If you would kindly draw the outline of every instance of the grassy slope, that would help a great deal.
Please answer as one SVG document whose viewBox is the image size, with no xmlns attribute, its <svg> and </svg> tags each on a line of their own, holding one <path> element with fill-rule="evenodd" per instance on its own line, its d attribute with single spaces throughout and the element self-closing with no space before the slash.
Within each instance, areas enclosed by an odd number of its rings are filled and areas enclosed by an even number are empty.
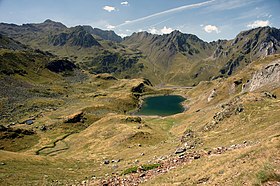
<svg viewBox="0 0 280 186">
<path fill-rule="evenodd" d="M 124 110 L 135 107 L 135 101 L 131 96 L 131 87 L 139 84 L 142 80 L 127 80 L 109 81 L 98 79 L 93 75 L 87 80 L 68 85 L 68 97 L 57 110 L 45 112 L 43 117 L 37 119 L 32 128 L 45 124 L 52 129 L 45 132 L 37 131 L 40 139 L 36 145 L 19 153 L 1 151 L 0 162 L 7 164 L 2 166 L 0 175 L 1 185 L 36 184 L 50 184 L 57 180 L 62 183 L 72 183 L 76 180 L 81 181 L 93 176 L 102 176 L 106 174 L 119 173 L 128 168 L 139 164 L 154 163 L 158 157 L 172 155 L 177 147 L 182 145 L 180 139 L 186 129 L 192 129 L 202 142 L 196 146 L 195 150 L 202 151 L 207 151 L 220 146 L 230 146 L 234 144 L 242 144 L 245 140 L 249 143 L 247 147 L 225 152 L 219 155 L 206 156 L 185 165 L 180 166 L 167 173 L 149 180 L 143 185 L 196 185 L 201 178 L 209 179 L 205 184 L 212 185 L 225 185 L 260 184 L 263 180 L 272 178 L 271 173 L 279 173 L 279 122 L 278 115 L 280 107 L 279 103 L 280 89 L 269 90 L 277 95 L 278 99 L 269 99 L 261 96 L 260 92 L 240 94 L 241 87 L 237 87 L 235 94 L 229 94 L 229 88 L 234 81 L 241 78 L 245 81 L 250 78 L 253 73 L 262 66 L 280 57 L 276 56 L 254 62 L 239 73 L 227 79 L 220 79 L 210 82 L 202 82 L 193 90 L 178 89 L 173 92 L 189 98 L 184 104 L 191 108 L 183 113 L 168 117 L 142 117 L 142 123 L 124 121 L 128 116 L 123 114 Z M 244 111 L 238 114 L 234 114 L 218 123 L 215 128 L 209 131 L 204 131 L 203 127 L 212 120 L 215 113 L 222 110 L 221 105 L 235 98 L 240 96 L 240 102 L 244 107 Z M 85 111 L 86 123 L 62 124 L 63 117 L 81 110 Z M 51 146 L 53 142 L 72 132 L 76 132 L 63 140 L 53 149 L 46 149 L 43 153 L 51 153 L 47 156 L 34 156 L 35 151 L 46 146 Z M 218 96 L 208 103 L 206 98 L 215 87 L 217 90 Z M 104 159 L 121 159 L 120 163 L 103 164 Z M 98 117 L 103 119 L 95 121 Z"/>
</svg>

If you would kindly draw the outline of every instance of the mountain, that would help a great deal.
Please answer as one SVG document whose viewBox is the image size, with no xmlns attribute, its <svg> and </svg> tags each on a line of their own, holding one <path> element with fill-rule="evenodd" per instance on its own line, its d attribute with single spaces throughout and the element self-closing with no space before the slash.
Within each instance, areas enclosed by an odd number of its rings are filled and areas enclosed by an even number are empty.
<svg viewBox="0 0 280 186">
<path fill-rule="evenodd" d="M 106 40 L 115 42 L 119 42 L 118 43 L 122 41 L 123 39 L 119 36 L 113 31 L 109 30 L 102 30 L 98 28 L 93 28 L 90 26 L 83 26 L 86 31 L 93 35 L 98 39 Z"/>
<path fill-rule="evenodd" d="M 62 46 L 66 45 L 73 46 L 79 46 L 85 48 L 89 48 L 95 46 L 96 46 L 100 47 L 101 46 L 99 42 L 89 33 L 81 26 L 77 26 L 77 27 L 72 28 L 67 32 L 60 32 L 59 34 L 55 35 L 49 36 L 49 43 L 54 46 Z"/>
<path fill-rule="evenodd" d="M 242 32 L 236 36 L 236 38 L 232 40 L 220 40 L 213 42 L 205 42 L 194 35 L 188 34 L 184 34 L 178 31 L 174 31 L 170 34 L 156 35 L 145 32 L 135 33 L 124 39 L 123 44 L 133 49 L 139 49 L 146 58 L 143 63 L 151 70 L 143 73 L 154 82 L 161 83 L 183 84 L 188 85 L 196 84 L 203 80 L 209 80 L 217 77 L 228 76 L 235 72 L 236 70 L 241 69 L 257 58 L 273 54 L 280 53 L 279 46 L 280 42 L 279 38 L 280 30 L 276 28 L 264 27 Z"/>
<path fill-rule="evenodd" d="M 206 42 L 194 35 L 182 33 L 179 31 L 174 31 L 170 34 L 158 35 L 145 32 L 134 33 L 123 40 L 112 31 L 105 31 L 87 26 L 79 26 L 68 28 L 61 23 L 48 20 L 38 24 L 27 24 L 19 25 L 0 23 L 0 32 L 5 35 L 32 47 L 51 52 L 61 57 L 66 57 L 73 61 L 84 69 L 92 73 L 112 73 L 116 76 L 121 78 L 126 77 L 143 77 L 149 79 L 155 84 L 168 84 L 192 86 L 197 84 L 202 81 L 229 76 L 246 66 L 257 58 L 279 53 L 279 29 L 268 27 L 257 28 L 242 32 L 231 40 L 220 40 L 212 42 Z"/>
<path fill-rule="evenodd" d="M 0 35 L 0 49 L 4 49 L 17 50 L 23 50 L 27 49 L 27 46 L 22 44 L 22 43 L 19 42 L 12 39 L 1 34 Z"/>
<path fill-rule="evenodd" d="M 48 21 L 44 23 L 18 26 L 14 25 L 1 24 L 5 31 L 0 33 L 0 162 L 1 169 L 0 185 L 166 185 L 280 185 L 279 143 L 280 75 L 279 34 L 279 29 L 267 27 L 242 32 L 233 40 L 220 40 L 208 43 L 191 34 L 184 34 L 178 31 L 163 35 L 154 35 L 146 32 L 136 33 L 119 43 L 101 39 L 90 33 L 82 26 L 67 28 L 58 23 Z M 133 114 L 145 103 L 146 96 L 178 95 L 186 100 L 180 103 L 185 109 L 180 113 L 169 116 L 146 116 Z M 179 86 L 153 86 L 154 83 L 167 83 Z M 139 76 L 149 77 L 151 81 Z M 197 85 L 192 87 L 179 85 Z M 9 36 L 13 34 L 15 38 Z"/>
<path fill-rule="evenodd" d="M 280 30 L 276 28 L 264 27 L 260 27 L 252 30 L 244 31 L 237 35 L 235 39 L 226 42 L 226 43 L 218 45 L 213 55 L 214 60 L 218 59 L 227 61 L 224 65 L 220 70 L 220 74 L 230 75 L 237 69 L 245 66 L 249 63 L 258 58 L 278 53 L 280 52 Z"/>
<path fill-rule="evenodd" d="M 197 36 L 189 34 L 184 34 L 178 31 L 174 31 L 169 34 L 160 35 L 156 35 L 145 32 L 136 33 L 132 34 L 132 36 L 125 38 L 123 44 L 131 48 L 140 50 L 145 57 L 144 64 L 148 68 L 146 72 L 143 73 L 154 82 L 159 83 L 166 83 L 185 84 L 192 79 L 193 79 L 190 75 L 191 72 L 195 71 L 194 68 L 197 68 L 199 64 L 203 63 L 204 59 L 208 58 L 211 54 L 214 49 L 215 45 L 205 42 L 198 38 Z"/>
</svg>

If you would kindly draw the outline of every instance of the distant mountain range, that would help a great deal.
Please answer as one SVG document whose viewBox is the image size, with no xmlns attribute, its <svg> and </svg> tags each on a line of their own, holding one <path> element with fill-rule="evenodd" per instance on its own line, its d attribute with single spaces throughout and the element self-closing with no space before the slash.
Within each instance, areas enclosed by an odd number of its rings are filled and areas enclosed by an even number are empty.
<svg viewBox="0 0 280 186">
<path fill-rule="evenodd" d="M 155 84 L 195 85 L 204 80 L 208 80 L 231 75 L 254 60 L 272 54 L 280 53 L 280 29 L 268 27 L 257 28 L 242 32 L 231 40 L 220 40 L 212 42 L 206 42 L 191 34 L 185 34 L 175 30 L 171 34 L 157 35 L 144 32 L 134 33 L 130 36 L 123 39 L 112 31 L 106 31 L 88 26 L 79 26 L 68 28 L 61 23 L 47 20 L 45 22 L 37 24 L 26 24 L 20 25 L 0 23 L 1 43 L 0 47 L 9 47 L 15 50 L 29 47 L 54 54 L 60 57 L 67 58 L 83 69 L 93 73 L 111 73 L 121 77 L 144 77 L 149 79 Z M 8 37 L 12 38 L 8 44 L 3 44 Z"/>
</svg>

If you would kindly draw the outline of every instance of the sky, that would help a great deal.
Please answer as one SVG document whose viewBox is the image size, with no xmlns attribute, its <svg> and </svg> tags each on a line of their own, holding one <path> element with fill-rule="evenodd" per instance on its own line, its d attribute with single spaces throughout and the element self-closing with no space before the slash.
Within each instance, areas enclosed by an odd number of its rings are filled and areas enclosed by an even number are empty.
<svg viewBox="0 0 280 186">
<path fill-rule="evenodd" d="M 145 31 L 155 34 L 168 34 L 174 30 L 178 30 L 184 33 L 194 34 L 206 41 L 211 41 L 221 39 L 232 39 L 241 31 L 257 27 L 264 26 L 280 27 L 280 0 L 0 0 L 0 22 L 19 24 L 32 23 L 39 23 L 49 19 L 60 22 L 69 27 L 80 25 L 88 25 L 106 30 L 113 30 L 122 37 L 129 36 L 134 32 Z"/>
</svg>

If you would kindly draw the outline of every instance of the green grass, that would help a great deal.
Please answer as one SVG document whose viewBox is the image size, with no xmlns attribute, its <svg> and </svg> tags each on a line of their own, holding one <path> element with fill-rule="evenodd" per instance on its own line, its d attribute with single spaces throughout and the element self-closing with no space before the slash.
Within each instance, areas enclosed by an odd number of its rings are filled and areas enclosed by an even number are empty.
<svg viewBox="0 0 280 186">
<path fill-rule="evenodd" d="M 157 164 L 159 163 L 155 164 L 146 164 L 139 166 L 134 166 L 124 170 L 121 174 L 124 175 L 133 173 L 137 173 L 138 168 L 142 170 L 142 171 L 146 171 L 151 170 L 157 168 L 161 166 L 161 164 Z"/>
<path fill-rule="evenodd" d="M 257 181 L 257 186 L 258 184 L 260 185 L 269 181 L 280 181 L 280 175 L 275 173 L 272 166 L 270 165 L 265 165 L 259 172 L 258 171 L 256 175 Z"/>
<path fill-rule="evenodd" d="M 141 166 L 141 169 L 145 171 L 151 170 L 157 168 L 161 166 L 161 164 L 157 164 L 159 163 L 155 164 L 145 164 Z"/>
<path fill-rule="evenodd" d="M 131 167 L 125 170 L 120 174 L 124 175 L 133 173 L 137 173 L 138 166 L 133 166 L 135 167 Z"/>
</svg>

